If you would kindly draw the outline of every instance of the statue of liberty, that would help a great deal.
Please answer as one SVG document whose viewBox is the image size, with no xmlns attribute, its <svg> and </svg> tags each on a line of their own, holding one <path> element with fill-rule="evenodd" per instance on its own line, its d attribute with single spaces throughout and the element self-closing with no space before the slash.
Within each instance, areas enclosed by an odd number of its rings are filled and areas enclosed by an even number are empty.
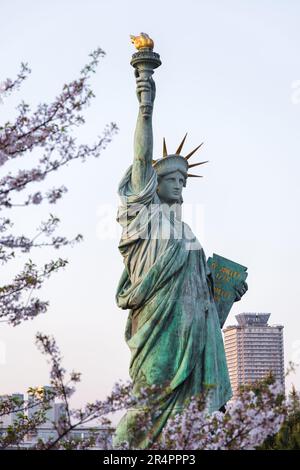
<svg viewBox="0 0 300 470">
<path fill-rule="evenodd" d="M 153 161 L 152 113 L 155 96 L 155 84 L 152 77 L 153 69 L 160 65 L 159 55 L 153 52 L 153 41 L 143 32 L 139 37 L 132 37 L 138 50 L 131 62 L 135 69 L 139 109 L 134 138 L 134 154 L 133 161 L 120 182 L 118 190 L 121 201 L 118 210 L 117 220 L 122 226 L 122 236 L 118 247 L 124 262 L 124 270 L 117 288 L 116 301 L 120 308 L 129 310 L 125 333 L 125 338 L 131 352 L 130 375 L 133 382 L 133 393 L 137 398 L 142 387 L 162 385 L 151 427 L 147 432 L 133 432 L 135 422 L 143 409 L 137 407 L 128 410 L 118 424 L 113 441 L 114 448 L 125 440 L 134 448 L 147 449 L 151 442 L 159 442 L 160 435 L 169 418 L 183 410 L 186 400 L 201 393 L 209 385 L 209 412 L 221 409 L 232 396 L 221 330 L 229 311 L 218 311 L 214 296 L 214 282 L 203 248 L 189 226 L 181 220 L 182 193 L 189 178 L 199 176 L 189 173 L 189 169 L 207 162 L 190 163 L 190 158 L 200 146 L 185 156 L 181 155 L 186 136 L 174 153 L 168 154 L 165 139 L 163 145 L 163 157 Z M 236 290 L 236 301 L 247 291 L 247 284 L 243 281 Z"/>
</svg>

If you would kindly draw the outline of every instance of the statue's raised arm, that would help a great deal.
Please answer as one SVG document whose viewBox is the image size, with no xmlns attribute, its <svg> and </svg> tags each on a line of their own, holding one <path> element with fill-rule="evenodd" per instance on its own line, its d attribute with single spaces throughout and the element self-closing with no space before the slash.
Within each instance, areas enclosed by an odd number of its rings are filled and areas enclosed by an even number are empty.
<svg viewBox="0 0 300 470">
<path fill-rule="evenodd" d="M 155 84 L 152 78 L 145 79 L 141 77 L 140 78 L 136 72 L 136 80 L 137 86 L 136 91 L 139 102 L 139 109 L 134 138 L 134 157 L 132 171 L 132 185 L 134 192 L 138 193 L 145 187 L 151 175 L 152 162 L 153 156 L 153 140 L 152 117 L 152 109 L 149 115 L 145 116 L 143 115 L 141 107 L 141 97 L 143 92 L 150 92 L 151 99 L 153 104 L 155 97 Z"/>
<path fill-rule="evenodd" d="M 155 68 L 159 66 L 161 62 L 158 54 L 153 52 L 153 41 L 144 33 L 137 37 L 131 36 L 132 41 L 138 50 L 132 57 L 131 65 L 135 68 L 136 88 L 136 92 L 139 104 L 139 109 L 134 138 L 134 157 L 132 169 L 132 188 L 135 193 L 139 193 L 146 185 L 151 175 L 153 154 L 153 137 L 152 120 L 153 108 L 156 91 L 155 83 L 152 77 Z"/>
</svg>

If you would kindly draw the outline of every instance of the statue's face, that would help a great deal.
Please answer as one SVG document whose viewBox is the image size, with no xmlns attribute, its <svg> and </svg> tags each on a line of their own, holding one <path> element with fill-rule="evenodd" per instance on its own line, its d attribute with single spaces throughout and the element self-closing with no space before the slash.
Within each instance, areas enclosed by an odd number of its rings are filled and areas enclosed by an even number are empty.
<svg viewBox="0 0 300 470">
<path fill-rule="evenodd" d="M 180 171 L 176 171 L 159 177 L 159 180 L 157 190 L 157 194 L 159 195 L 160 199 L 167 203 L 171 203 L 180 202 L 182 194 L 182 188 L 186 185 L 185 178 Z"/>
</svg>

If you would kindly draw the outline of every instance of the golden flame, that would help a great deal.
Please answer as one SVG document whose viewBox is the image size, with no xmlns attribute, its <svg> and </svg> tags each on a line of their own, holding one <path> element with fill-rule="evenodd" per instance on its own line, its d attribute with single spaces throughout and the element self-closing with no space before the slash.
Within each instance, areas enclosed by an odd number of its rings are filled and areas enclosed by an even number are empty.
<svg viewBox="0 0 300 470">
<path fill-rule="evenodd" d="M 140 35 L 138 36 L 130 35 L 131 41 L 138 50 L 144 48 L 148 48 L 153 49 L 154 45 L 154 41 L 150 38 L 148 34 L 144 33 L 140 33 Z"/>
</svg>

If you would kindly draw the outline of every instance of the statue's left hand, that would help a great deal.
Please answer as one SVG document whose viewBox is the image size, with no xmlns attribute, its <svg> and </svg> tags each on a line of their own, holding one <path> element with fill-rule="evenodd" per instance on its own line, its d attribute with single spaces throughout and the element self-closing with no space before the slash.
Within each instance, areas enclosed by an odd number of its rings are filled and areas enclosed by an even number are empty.
<svg viewBox="0 0 300 470">
<path fill-rule="evenodd" d="M 242 281 L 235 289 L 236 293 L 236 297 L 235 301 L 239 301 L 246 292 L 248 290 L 248 286 L 246 282 L 244 281 Z"/>
</svg>

